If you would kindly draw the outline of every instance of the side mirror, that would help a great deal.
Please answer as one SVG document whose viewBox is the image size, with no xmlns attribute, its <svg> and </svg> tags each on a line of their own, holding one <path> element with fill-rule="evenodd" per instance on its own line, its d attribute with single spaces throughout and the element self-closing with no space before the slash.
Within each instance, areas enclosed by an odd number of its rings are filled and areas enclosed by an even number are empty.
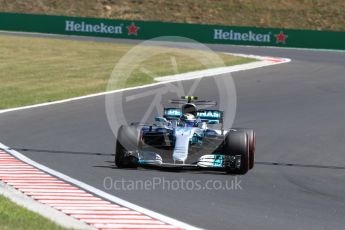
<svg viewBox="0 0 345 230">
<path fill-rule="evenodd" d="M 168 120 L 166 118 L 162 117 L 155 117 L 155 121 L 158 122 L 168 122 Z"/>
<path fill-rule="evenodd" d="M 219 120 L 208 120 L 208 124 L 219 124 Z"/>
</svg>

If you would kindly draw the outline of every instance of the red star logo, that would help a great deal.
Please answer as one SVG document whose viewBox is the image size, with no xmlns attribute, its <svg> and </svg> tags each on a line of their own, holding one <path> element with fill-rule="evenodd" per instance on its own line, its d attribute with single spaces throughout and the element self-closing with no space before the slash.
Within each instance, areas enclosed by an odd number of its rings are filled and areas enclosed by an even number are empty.
<svg viewBox="0 0 345 230">
<path fill-rule="evenodd" d="M 284 31 L 280 31 L 280 33 L 276 35 L 275 34 L 276 42 L 277 43 L 281 43 L 285 44 L 286 43 L 286 39 L 289 37 L 282 32 Z"/>
<path fill-rule="evenodd" d="M 140 27 L 136 26 L 133 21 L 132 24 L 128 26 L 127 27 L 128 31 L 128 35 L 137 35 L 138 31 Z"/>
</svg>

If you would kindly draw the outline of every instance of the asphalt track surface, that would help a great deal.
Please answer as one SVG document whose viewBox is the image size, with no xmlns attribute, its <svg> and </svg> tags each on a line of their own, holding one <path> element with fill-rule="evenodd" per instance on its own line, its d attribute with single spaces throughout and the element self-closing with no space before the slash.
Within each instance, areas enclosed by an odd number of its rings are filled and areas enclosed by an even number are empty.
<svg viewBox="0 0 345 230">
<path fill-rule="evenodd" d="M 0 115 L 0 142 L 12 147 L 36 161 L 107 192 L 141 206 L 202 228 L 215 229 L 344 229 L 345 223 L 345 84 L 345 52 L 340 52 L 244 47 L 211 45 L 212 50 L 274 56 L 291 58 L 292 62 L 285 64 L 234 73 L 233 77 L 237 92 L 237 111 L 235 126 L 255 128 L 257 135 L 256 167 L 246 175 L 238 178 L 242 189 L 234 190 L 167 190 L 160 186 L 153 190 L 140 189 L 129 191 L 111 189 L 107 190 L 103 184 L 104 178 L 109 177 L 115 180 L 151 180 L 157 178 L 168 180 L 197 180 L 203 185 L 209 180 L 216 180 L 224 183 L 234 181 L 236 177 L 219 173 L 186 171 L 180 172 L 170 172 L 145 169 L 133 170 L 117 169 L 113 164 L 114 137 L 108 124 L 105 112 L 104 96 L 97 97 L 33 109 L 11 112 Z M 142 97 L 125 108 L 127 119 L 134 121 L 140 118 L 150 102 L 150 97 Z M 211 77 L 201 81 L 199 86 L 194 94 L 204 98 L 218 99 L 218 92 Z M 183 85 L 187 90 L 194 81 L 185 81 Z M 125 94 L 132 95 L 145 90 L 134 90 Z M 168 100 L 171 95 L 167 94 L 162 100 Z"/>
</svg>

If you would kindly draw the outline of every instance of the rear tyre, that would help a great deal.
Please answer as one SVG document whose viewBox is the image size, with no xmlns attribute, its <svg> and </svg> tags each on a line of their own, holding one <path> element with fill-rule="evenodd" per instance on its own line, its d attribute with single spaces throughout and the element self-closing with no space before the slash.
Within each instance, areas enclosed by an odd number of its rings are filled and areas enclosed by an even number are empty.
<svg viewBox="0 0 345 230">
<path fill-rule="evenodd" d="M 249 142 L 249 169 L 252 169 L 254 167 L 255 161 L 255 157 L 256 139 L 256 133 L 251 129 L 238 128 L 234 128 L 234 130 L 245 132 L 247 133 L 248 140 Z"/>
<path fill-rule="evenodd" d="M 129 154 L 130 151 L 134 151 L 138 150 L 139 142 L 139 133 L 138 129 L 134 126 L 123 126 L 123 125 L 119 128 L 116 142 L 115 157 L 115 165 L 119 168 L 137 168 L 138 166 L 138 158 L 134 156 Z"/>
<path fill-rule="evenodd" d="M 226 169 L 226 172 L 232 174 L 242 174 L 242 175 L 247 173 L 249 169 L 249 143 L 247 133 L 242 131 L 231 131 L 225 136 L 224 151 L 225 153 L 231 155 L 240 155 L 241 157 L 241 164 L 239 169 L 229 169 L 231 168 Z"/>
</svg>

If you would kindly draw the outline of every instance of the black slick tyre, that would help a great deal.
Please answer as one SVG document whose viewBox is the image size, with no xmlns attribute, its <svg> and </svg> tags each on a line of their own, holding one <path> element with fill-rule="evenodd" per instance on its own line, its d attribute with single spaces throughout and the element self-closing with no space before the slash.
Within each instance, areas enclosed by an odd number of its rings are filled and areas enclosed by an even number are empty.
<svg viewBox="0 0 345 230">
<path fill-rule="evenodd" d="M 226 172 L 232 174 L 240 174 L 242 175 L 247 173 L 249 169 L 249 145 L 248 136 L 246 132 L 240 131 L 231 131 L 226 135 L 224 143 L 224 152 L 229 155 L 240 155 L 241 159 L 241 161 L 240 168 L 236 169 L 226 169 Z"/>
</svg>

